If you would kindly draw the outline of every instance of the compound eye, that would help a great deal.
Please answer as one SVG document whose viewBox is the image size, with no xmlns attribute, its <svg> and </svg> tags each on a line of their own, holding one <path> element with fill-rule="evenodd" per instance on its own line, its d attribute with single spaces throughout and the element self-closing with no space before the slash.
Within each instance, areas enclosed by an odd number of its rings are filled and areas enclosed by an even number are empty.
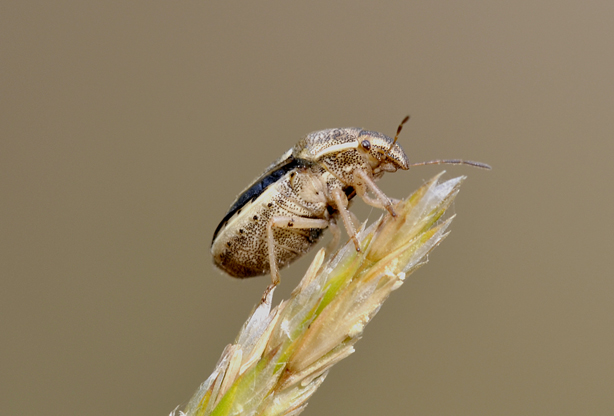
<svg viewBox="0 0 614 416">
<path fill-rule="evenodd" d="M 361 143 L 362 148 L 368 151 L 371 149 L 371 143 L 367 140 L 363 140 Z"/>
</svg>

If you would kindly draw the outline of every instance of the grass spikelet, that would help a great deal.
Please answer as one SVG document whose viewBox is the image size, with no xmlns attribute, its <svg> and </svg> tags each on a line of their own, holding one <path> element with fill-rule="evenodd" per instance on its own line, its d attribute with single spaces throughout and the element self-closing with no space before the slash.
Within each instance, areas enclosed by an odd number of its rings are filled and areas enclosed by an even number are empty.
<svg viewBox="0 0 614 416">
<path fill-rule="evenodd" d="M 305 276 L 287 300 L 272 308 L 273 289 L 267 293 L 254 310 L 241 330 L 234 344 L 227 346 L 212 374 L 200 387 L 184 409 L 171 412 L 171 416 L 242 415 L 296 415 L 303 411 L 308 400 L 322 383 L 331 367 L 354 352 L 354 345 L 361 337 L 364 329 L 391 293 L 401 286 L 407 275 L 425 263 L 427 254 L 447 236 L 446 230 L 453 217 L 443 222 L 441 218 L 457 194 L 464 176 L 439 183 L 440 173 L 407 198 L 395 205 L 396 218 L 387 214 L 358 234 L 362 250 L 358 253 L 350 241 L 326 262 L 324 248 L 317 253 Z"/>
</svg>

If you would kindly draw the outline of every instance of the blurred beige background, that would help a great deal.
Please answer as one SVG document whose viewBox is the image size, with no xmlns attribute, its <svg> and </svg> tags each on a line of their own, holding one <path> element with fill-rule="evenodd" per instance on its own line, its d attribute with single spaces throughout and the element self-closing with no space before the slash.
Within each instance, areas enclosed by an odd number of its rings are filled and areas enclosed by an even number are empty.
<svg viewBox="0 0 614 416">
<path fill-rule="evenodd" d="M 260 171 L 308 132 L 331 127 L 359 126 L 392 134 L 405 114 L 413 116 L 399 139 L 413 162 L 445 157 L 475 159 L 494 165 L 491 173 L 464 167 L 446 167 L 447 176 L 469 175 L 453 209 L 457 215 L 450 237 L 388 302 L 368 328 L 354 355 L 335 367 L 306 410 L 310 415 L 614 415 L 614 304 L 612 190 L 614 111 L 614 3 L 610 1 L 396 2 L 124 2 L 4 1 L 0 13 L 0 68 L 0 277 L 0 414 L 163 415 L 187 401 L 214 366 L 224 346 L 232 340 L 269 278 L 240 281 L 225 277 L 213 268 L 208 250 L 213 231 L 234 198 Z M 426 167 L 385 176 L 380 185 L 389 195 L 402 198 L 442 168 Z M 292 290 L 314 253 L 284 272 L 277 302 Z M 358 200 L 354 209 L 362 219 L 380 215 Z"/>
</svg>

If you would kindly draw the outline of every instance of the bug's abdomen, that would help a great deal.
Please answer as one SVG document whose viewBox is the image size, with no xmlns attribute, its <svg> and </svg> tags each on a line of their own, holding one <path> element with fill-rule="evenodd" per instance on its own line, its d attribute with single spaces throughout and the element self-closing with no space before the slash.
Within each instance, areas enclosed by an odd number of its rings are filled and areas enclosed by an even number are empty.
<svg viewBox="0 0 614 416">
<path fill-rule="evenodd" d="M 241 278 L 254 277 L 270 273 L 270 266 L 266 239 L 258 240 L 253 249 L 246 250 L 240 236 L 234 236 L 227 241 L 231 244 L 214 255 L 214 261 L 217 266 L 233 277 Z M 300 230 L 274 229 L 275 251 L 278 267 L 282 268 L 295 260 L 305 253 L 317 242 L 323 231 L 322 229 Z M 301 234 L 305 232 L 306 236 Z"/>
<path fill-rule="evenodd" d="M 294 216 L 320 218 L 322 212 L 305 211 L 297 215 L 296 210 L 290 210 L 286 203 L 281 201 L 287 201 L 287 196 L 280 192 L 284 184 L 279 184 L 268 189 L 257 198 L 247 203 L 221 228 L 212 244 L 211 250 L 215 265 L 233 277 L 244 278 L 263 275 L 270 272 L 267 233 L 267 228 L 270 218 L 280 216 Z M 273 228 L 275 251 L 278 266 L 282 267 L 291 263 L 310 249 L 319 239 L 324 229 L 299 229 Z"/>
</svg>

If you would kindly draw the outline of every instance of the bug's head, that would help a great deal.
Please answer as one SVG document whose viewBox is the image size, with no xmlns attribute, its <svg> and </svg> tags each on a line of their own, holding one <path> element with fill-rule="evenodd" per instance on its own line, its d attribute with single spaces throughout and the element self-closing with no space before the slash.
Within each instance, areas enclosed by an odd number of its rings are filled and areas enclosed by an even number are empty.
<svg viewBox="0 0 614 416">
<path fill-rule="evenodd" d="M 363 130 L 358 134 L 358 150 L 366 156 L 370 165 L 373 170 L 373 174 L 377 176 L 386 172 L 394 172 L 399 169 L 408 170 L 410 165 L 408 158 L 403 149 L 391 138 L 381 133 Z"/>
<path fill-rule="evenodd" d="M 322 130 L 310 133 L 295 145 L 292 152 L 295 159 L 302 160 L 322 165 L 326 169 L 347 184 L 354 182 L 353 173 L 354 169 L 363 169 L 377 178 L 381 177 L 385 172 L 394 172 L 399 169 L 408 170 L 410 165 L 407 156 L 401 147 L 397 144 L 396 140 L 381 133 L 353 127 Z"/>
<path fill-rule="evenodd" d="M 386 172 L 393 172 L 399 169 L 407 170 L 410 166 L 408 158 L 404 151 L 397 143 L 398 137 L 404 125 L 410 118 L 408 114 L 399 125 L 394 139 L 377 132 L 367 131 L 361 131 L 358 136 L 358 147 L 368 158 L 374 175 L 379 176 Z"/>
</svg>

